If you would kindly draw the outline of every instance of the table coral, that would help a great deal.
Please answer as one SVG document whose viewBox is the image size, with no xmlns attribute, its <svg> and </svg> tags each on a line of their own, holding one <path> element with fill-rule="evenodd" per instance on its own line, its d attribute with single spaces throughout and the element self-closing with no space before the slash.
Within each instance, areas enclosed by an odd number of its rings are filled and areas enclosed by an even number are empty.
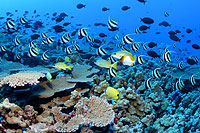
<svg viewBox="0 0 200 133">
<path fill-rule="evenodd" d="M 77 65 L 75 66 L 74 67 L 72 71 L 72 79 L 69 79 L 66 81 L 71 82 L 88 82 L 93 80 L 94 79 L 90 78 L 87 77 L 95 73 L 97 73 L 100 71 L 97 69 L 91 67 L 93 66 L 87 65 Z"/>
<path fill-rule="evenodd" d="M 9 86 L 16 88 L 18 86 L 23 86 L 27 84 L 35 85 L 40 82 L 37 80 L 46 76 L 45 75 L 45 74 L 40 72 L 34 71 L 23 71 L 19 72 L 15 74 L 10 75 L 2 78 L 0 78 L 0 88 L 2 85 L 9 84 Z"/>
<path fill-rule="evenodd" d="M 65 90 L 74 88 L 76 84 L 77 83 L 73 83 L 66 81 L 72 78 L 69 76 L 57 76 L 55 80 L 54 78 L 52 82 L 46 81 L 40 83 L 39 85 L 45 88 L 45 90 L 41 92 L 39 92 L 40 97 L 43 98 L 47 98 L 53 96 L 56 92 L 60 92 Z M 48 85 L 49 84 L 51 85 Z"/>
</svg>

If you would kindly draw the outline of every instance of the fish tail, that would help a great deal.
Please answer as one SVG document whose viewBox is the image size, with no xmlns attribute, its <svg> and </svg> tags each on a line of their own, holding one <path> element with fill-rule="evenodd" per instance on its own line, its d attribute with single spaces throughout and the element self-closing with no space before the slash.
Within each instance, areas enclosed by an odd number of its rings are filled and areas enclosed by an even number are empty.
<svg viewBox="0 0 200 133">
<path fill-rule="evenodd" d="M 72 70 L 71 67 L 71 66 L 70 64 L 67 68 L 70 70 Z"/>
<path fill-rule="evenodd" d="M 117 70 L 117 62 L 116 62 L 114 63 L 113 63 L 111 67 Z"/>
</svg>

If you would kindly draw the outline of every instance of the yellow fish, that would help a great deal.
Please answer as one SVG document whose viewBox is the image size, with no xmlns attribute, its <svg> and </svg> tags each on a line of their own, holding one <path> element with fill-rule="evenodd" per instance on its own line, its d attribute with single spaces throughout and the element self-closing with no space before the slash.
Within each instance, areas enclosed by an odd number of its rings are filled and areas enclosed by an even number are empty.
<svg viewBox="0 0 200 133">
<path fill-rule="evenodd" d="M 62 62 L 60 62 L 56 63 L 53 67 L 54 67 L 60 70 L 64 70 L 68 69 L 71 70 L 71 65 L 67 66 L 66 64 Z"/>
<path fill-rule="evenodd" d="M 108 61 L 104 59 L 100 59 L 96 61 L 95 64 L 100 67 L 106 68 L 110 68 L 111 66 L 115 69 L 117 70 L 117 62 L 116 62 L 112 64 Z"/>
<path fill-rule="evenodd" d="M 70 62 L 71 60 L 67 55 L 65 58 L 65 62 Z"/>
<path fill-rule="evenodd" d="M 132 53 L 129 52 L 125 50 L 120 50 L 122 51 L 115 52 L 112 56 L 118 59 L 120 59 L 125 55 L 132 56 Z"/>
<path fill-rule="evenodd" d="M 124 65 L 133 66 L 135 64 L 136 60 L 136 55 L 133 56 L 125 55 L 120 59 L 120 62 Z"/>
<path fill-rule="evenodd" d="M 122 96 L 118 93 L 120 92 L 112 87 L 107 87 L 106 92 L 106 93 L 108 96 L 113 98 L 114 99 L 118 99 Z"/>
<path fill-rule="evenodd" d="M 52 76 L 50 72 L 48 72 L 46 73 L 46 77 L 51 83 L 52 81 Z"/>
</svg>

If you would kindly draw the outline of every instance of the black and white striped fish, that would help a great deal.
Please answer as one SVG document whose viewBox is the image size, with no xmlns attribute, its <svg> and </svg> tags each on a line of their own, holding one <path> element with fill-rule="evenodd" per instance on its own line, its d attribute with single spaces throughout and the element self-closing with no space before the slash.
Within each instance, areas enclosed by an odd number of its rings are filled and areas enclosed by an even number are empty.
<svg viewBox="0 0 200 133">
<path fill-rule="evenodd" d="M 16 36 L 14 40 L 14 42 L 16 46 L 20 45 L 20 41 L 18 37 Z"/>
<path fill-rule="evenodd" d="M 124 44 L 132 44 L 133 42 L 133 40 L 130 36 L 126 35 L 124 37 L 123 35 L 122 42 Z"/>
<path fill-rule="evenodd" d="M 152 73 L 153 78 L 161 78 L 161 75 L 159 71 L 157 70 L 161 68 L 157 68 L 153 70 Z"/>
<path fill-rule="evenodd" d="M 164 16 L 167 17 L 170 15 L 168 12 L 164 12 Z"/>
<path fill-rule="evenodd" d="M 140 47 L 139 43 L 134 43 L 134 45 L 133 43 L 131 47 L 134 52 L 137 52 L 140 48 Z"/>
<path fill-rule="evenodd" d="M 21 56 L 18 52 L 16 55 L 15 53 L 15 58 L 18 60 L 22 59 L 21 58 Z"/>
<path fill-rule="evenodd" d="M 114 38 L 116 39 L 114 40 L 119 40 L 119 35 L 117 33 Z"/>
<path fill-rule="evenodd" d="M 129 52 L 131 51 L 129 49 L 124 46 L 126 45 L 122 45 L 121 49 L 124 50 L 128 51 Z"/>
<path fill-rule="evenodd" d="M 48 44 L 45 38 L 44 40 L 43 38 L 42 43 L 43 44 Z"/>
<path fill-rule="evenodd" d="M 108 60 L 111 64 L 115 63 L 116 61 L 116 59 L 111 55 Z"/>
<path fill-rule="evenodd" d="M 142 56 L 143 55 L 141 55 L 137 57 L 137 61 L 139 64 L 143 64 L 145 61 Z"/>
<path fill-rule="evenodd" d="M 85 28 L 81 28 L 78 32 L 78 38 L 81 39 L 86 36 L 87 36 L 88 33 L 87 32 Z"/>
<path fill-rule="evenodd" d="M 184 67 L 184 63 L 182 61 L 178 63 L 178 67 L 181 71 Z"/>
<path fill-rule="evenodd" d="M 190 82 L 192 85 L 193 86 L 197 85 L 196 84 L 196 79 L 194 77 L 197 75 L 193 74 L 190 78 Z"/>
<path fill-rule="evenodd" d="M 68 54 L 71 54 L 72 52 L 72 50 L 69 45 L 68 47 L 64 49 L 64 52 Z"/>
<path fill-rule="evenodd" d="M 108 71 L 108 75 L 111 77 L 116 77 L 117 73 L 115 68 L 113 67 L 116 66 L 117 66 L 117 62 L 116 62 L 112 64 Z"/>
<path fill-rule="evenodd" d="M 89 42 L 93 43 L 94 41 L 94 40 L 91 36 L 87 35 L 86 40 L 88 42 Z"/>
<path fill-rule="evenodd" d="M 48 36 L 47 33 L 43 32 L 42 34 L 41 32 L 41 37 L 44 38 L 46 38 Z"/>
<path fill-rule="evenodd" d="M 118 48 L 122 48 L 123 45 L 120 43 L 116 43 L 116 47 Z"/>
<path fill-rule="evenodd" d="M 148 78 L 145 82 L 145 86 L 146 88 L 151 90 L 152 88 L 151 82 L 149 81 L 153 78 Z"/>
<path fill-rule="evenodd" d="M 161 59 L 158 61 L 162 64 L 164 61 L 165 60 Z"/>
<path fill-rule="evenodd" d="M 184 88 L 185 84 L 184 83 L 181 79 L 181 76 L 175 84 L 175 88 L 176 90 L 180 90 Z"/>
<path fill-rule="evenodd" d="M 111 67 L 110 67 L 108 71 L 108 75 L 111 77 L 116 77 L 117 73 L 115 69 Z"/>
<path fill-rule="evenodd" d="M 143 50 L 144 50 L 148 49 L 147 45 L 144 43 L 143 45 L 142 43 Z"/>
<path fill-rule="evenodd" d="M 70 41 L 70 38 L 65 34 L 63 35 L 62 35 L 60 39 L 60 43 L 65 44 Z"/>
<path fill-rule="evenodd" d="M 108 28 L 109 30 L 114 31 L 118 29 L 117 26 L 118 28 L 118 22 L 114 20 L 111 20 L 109 16 L 108 23 Z"/>
<path fill-rule="evenodd" d="M 5 46 L 1 46 L 1 52 L 5 52 L 7 49 L 7 47 Z"/>
<path fill-rule="evenodd" d="M 20 19 L 20 23 L 23 24 L 29 23 L 28 22 L 28 21 L 25 17 L 21 17 Z"/>
<path fill-rule="evenodd" d="M 182 81 L 180 77 L 178 80 L 178 81 L 181 88 L 184 88 L 185 84 L 184 85 L 183 79 Z"/>
<path fill-rule="evenodd" d="M 194 56 L 193 58 L 196 63 L 200 62 L 199 61 L 199 57 L 198 56 Z"/>
<path fill-rule="evenodd" d="M 29 48 L 33 47 L 33 48 L 37 47 L 37 44 L 33 41 L 31 41 L 29 45 Z"/>
<path fill-rule="evenodd" d="M 75 44 L 73 45 L 75 50 L 78 51 L 80 51 L 80 45 L 77 44 L 77 43 L 73 43 Z"/>
<path fill-rule="evenodd" d="M 101 47 L 99 47 L 96 52 L 96 53 L 98 56 L 102 56 L 106 55 L 107 52 Z"/>
<path fill-rule="evenodd" d="M 28 56 L 31 57 L 36 57 L 39 53 L 40 52 L 36 49 L 38 48 L 31 47 L 28 52 Z"/>
<path fill-rule="evenodd" d="M 46 39 L 46 43 L 49 44 L 53 43 L 54 41 L 53 37 L 49 37 Z"/>
<path fill-rule="evenodd" d="M 49 51 L 45 51 L 42 55 L 41 59 L 44 61 L 48 60 L 49 58 L 49 57 L 46 53 Z"/>
<path fill-rule="evenodd" d="M 181 90 L 182 89 L 179 83 L 179 82 L 178 80 L 175 84 L 175 90 Z"/>
<path fill-rule="evenodd" d="M 133 31 L 137 34 L 139 34 L 143 32 L 139 29 L 137 28 Z"/>
<path fill-rule="evenodd" d="M 14 21 L 12 19 L 8 19 L 10 20 L 7 20 L 6 25 L 6 29 L 16 29 L 16 25 Z"/>
<path fill-rule="evenodd" d="M 163 54 L 163 58 L 165 62 L 171 62 L 171 58 L 170 51 L 168 51 Z"/>
</svg>

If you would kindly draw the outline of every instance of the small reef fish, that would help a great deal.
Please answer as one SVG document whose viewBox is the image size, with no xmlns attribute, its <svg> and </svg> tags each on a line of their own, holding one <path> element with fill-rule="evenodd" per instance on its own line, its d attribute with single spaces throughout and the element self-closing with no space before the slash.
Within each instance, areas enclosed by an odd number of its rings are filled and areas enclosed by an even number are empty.
<svg viewBox="0 0 200 133">
<path fill-rule="evenodd" d="M 124 36 L 123 35 L 122 42 L 124 44 L 132 44 L 134 40 L 134 39 L 129 36 L 129 34 L 128 34 Z"/>
<path fill-rule="evenodd" d="M 190 78 L 190 81 L 193 87 L 194 86 L 196 85 L 196 81 L 194 77 L 198 75 L 193 74 Z"/>
<path fill-rule="evenodd" d="M 157 70 L 161 68 L 157 68 L 153 70 L 152 73 L 153 78 L 161 78 L 161 75 L 159 71 Z"/>
<path fill-rule="evenodd" d="M 96 53 L 98 56 L 102 56 L 106 55 L 106 53 L 105 49 L 104 49 L 101 47 L 99 47 L 96 52 Z"/>
<path fill-rule="evenodd" d="M 115 58 L 120 59 L 124 56 L 126 55 L 131 56 L 132 56 L 132 53 L 129 52 L 125 50 L 120 50 L 122 51 L 115 52 L 112 56 Z"/>
<path fill-rule="evenodd" d="M 44 61 L 48 60 L 49 58 L 49 57 L 46 53 L 49 51 L 45 51 L 42 55 L 41 59 Z"/>
<path fill-rule="evenodd" d="M 65 62 L 70 62 L 71 61 L 70 57 L 66 56 L 65 58 Z"/>
<path fill-rule="evenodd" d="M 148 78 L 145 82 L 145 86 L 146 88 L 151 90 L 152 89 L 152 85 L 150 81 L 152 78 Z"/>
<path fill-rule="evenodd" d="M 133 66 L 135 64 L 136 60 L 136 55 L 133 56 L 125 55 L 120 59 L 120 62 L 124 65 Z"/>
<path fill-rule="evenodd" d="M 110 31 L 114 31 L 118 30 L 118 22 L 115 20 L 111 20 L 109 15 L 108 22 L 108 30 Z"/>
<path fill-rule="evenodd" d="M 122 96 L 119 94 L 119 91 L 112 87 L 107 87 L 106 92 L 106 94 L 110 97 L 114 99 L 118 99 Z"/>
<path fill-rule="evenodd" d="M 106 68 L 110 68 L 111 66 L 115 69 L 117 70 L 117 62 L 116 62 L 113 64 L 112 64 L 108 61 L 104 59 L 100 59 L 96 61 L 95 64 L 100 67 Z"/>
<path fill-rule="evenodd" d="M 50 72 L 47 72 L 46 75 L 47 81 L 48 79 L 51 83 L 52 81 L 52 76 Z"/>
<path fill-rule="evenodd" d="M 85 29 L 87 28 L 81 28 L 78 32 L 78 38 L 81 39 L 84 37 L 86 37 L 88 34 L 87 30 Z"/>
<path fill-rule="evenodd" d="M 60 62 L 56 63 L 53 67 L 54 67 L 60 70 L 66 70 L 67 69 L 72 70 L 71 67 L 71 65 L 67 66 L 66 64 L 62 62 Z"/>
</svg>

